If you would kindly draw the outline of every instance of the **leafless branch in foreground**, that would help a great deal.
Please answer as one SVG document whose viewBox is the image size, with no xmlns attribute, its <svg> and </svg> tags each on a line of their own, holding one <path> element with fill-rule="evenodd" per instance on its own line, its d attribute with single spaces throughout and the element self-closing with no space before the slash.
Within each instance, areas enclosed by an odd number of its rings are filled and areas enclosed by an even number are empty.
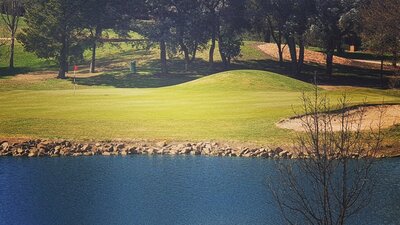
<svg viewBox="0 0 400 225">
<path fill-rule="evenodd" d="M 302 95 L 302 113 L 310 115 L 301 119 L 305 132 L 298 136 L 295 142 L 295 150 L 300 159 L 296 160 L 280 160 L 277 164 L 277 181 L 270 184 L 270 188 L 283 217 L 287 224 L 336 225 L 344 225 L 352 215 L 353 216 L 369 204 L 375 181 L 372 172 L 375 156 L 381 145 L 383 136 L 381 127 L 384 110 L 380 110 L 379 123 L 378 128 L 367 132 L 361 131 L 361 126 L 364 121 L 365 112 L 363 107 L 359 107 L 357 113 L 349 113 L 349 101 L 346 95 L 342 95 L 336 108 L 332 109 L 329 100 L 326 96 L 320 96 L 317 87 L 313 96 Z M 340 119 L 340 130 L 335 132 L 332 125 L 334 119 Z"/>
</svg>

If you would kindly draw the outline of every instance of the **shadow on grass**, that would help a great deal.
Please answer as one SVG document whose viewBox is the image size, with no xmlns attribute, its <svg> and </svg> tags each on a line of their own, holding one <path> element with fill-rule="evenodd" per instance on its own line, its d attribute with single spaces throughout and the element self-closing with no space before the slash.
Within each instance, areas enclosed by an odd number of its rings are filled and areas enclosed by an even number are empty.
<svg viewBox="0 0 400 225">
<path fill-rule="evenodd" d="M 291 76 L 291 64 L 288 62 L 279 63 L 271 59 L 255 60 L 235 61 L 229 68 L 225 68 L 221 63 L 215 63 L 211 70 L 207 61 L 203 60 L 197 60 L 191 64 L 188 71 L 184 71 L 184 61 L 180 59 L 172 59 L 168 61 L 169 74 L 161 74 L 159 60 L 154 59 L 146 61 L 138 66 L 139 74 L 133 74 L 127 69 L 121 71 L 121 68 L 113 70 L 108 70 L 103 74 L 97 76 L 81 78 L 77 78 L 77 83 L 81 85 L 94 86 L 111 86 L 119 88 L 156 88 L 176 85 L 191 81 L 219 72 L 230 70 L 246 69 L 265 70 L 289 76 L 305 82 L 312 83 L 314 78 L 314 74 L 317 73 L 318 79 L 318 83 L 321 85 L 346 86 L 365 87 L 381 87 L 380 76 L 380 71 L 347 66 L 334 65 L 334 76 L 329 76 L 325 75 L 325 67 L 317 64 L 308 64 L 304 65 L 302 75 L 298 76 Z M 384 75 L 390 75 L 391 73 L 386 71 Z"/>
<path fill-rule="evenodd" d="M 316 64 L 305 64 L 303 67 L 302 74 L 298 76 L 291 76 L 291 64 L 288 62 L 280 63 L 269 59 L 267 60 L 256 60 L 242 61 L 237 63 L 237 69 L 253 69 L 266 70 L 288 76 L 305 82 L 312 83 L 314 82 L 314 75 L 317 74 L 318 83 L 321 85 L 344 86 L 365 87 L 373 87 L 380 88 L 382 87 L 380 77 L 381 71 L 379 70 L 368 69 L 341 65 L 334 65 L 333 75 L 326 75 L 325 66 Z M 391 71 L 384 71 L 383 76 L 393 75 Z M 384 78 L 384 87 L 386 87 L 386 78 Z"/>
<path fill-rule="evenodd" d="M 212 70 L 209 69 L 208 63 L 202 60 L 197 60 L 191 64 L 189 71 L 184 71 L 184 64 L 183 60 L 173 59 L 168 61 L 168 66 L 169 74 L 160 74 L 160 65 L 159 60 L 150 60 L 138 66 L 138 74 L 134 74 L 127 69 L 123 70 L 120 69 L 116 72 L 112 72 L 108 70 L 104 73 L 96 76 L 80 78 L 76 79 L 77 84 L 91 86 L 111 86 L 119 88 L 156 88 L 176 85 L 192 81 L 216 72 L 219 71 L 216 69 Z"/>
<path fill-rule="evenodd" d="M 381 57 L 375 54 L 370 53 L 366 52 L 344 52 L 340 53 L 336 53 L 336 55 L 344 58 L 361 60 L 365 60 L 380 61 L 381 59 Z M 384 58 L 385 61 L 392 61 L 393 59 L 393 57 L 389 55 L 385 55 Z"/>
<path fill-rule="evenodd" d="M 23 67 L 11 69 L 7 67 L 1 67 L 0 70 L 0 79 L 10 76 L 14 76 L 18 74 L 24 74 L 32 71 L 32 69 L 28 67 Z"/>
<path fill-rule="evenodd" d="M 46 66 L 41 68 L 23 67 L 19 67 L 11 69 L 7 67 L 0 67 L 0 79 L 2 79 L 6 77 L 13 76 L 17 75 L 30 73 L 34 72 L 47 71 L 57 70 L 58 69 L 57 66 Z"/>
</svg>

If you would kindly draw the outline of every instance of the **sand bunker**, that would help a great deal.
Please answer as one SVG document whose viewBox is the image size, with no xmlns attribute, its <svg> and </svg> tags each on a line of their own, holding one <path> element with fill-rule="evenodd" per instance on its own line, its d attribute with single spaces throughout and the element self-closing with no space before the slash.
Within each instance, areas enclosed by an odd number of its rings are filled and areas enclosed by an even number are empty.
<svg viewBox="0 0 400 225">
<path fill-rule="evenodd" d="M 361 126 L 361 130 L 366 130 L 375 129 L 379 128 L 379 118 L 382 110 L 383 114 L 382 122 L 382 128 L 388 128 L 400 123 L 400 105 L 386 105 L 382 106 L 366 106 L 362 108 L 352 109 L 348 110 L 349 115 L 354 121 L 352 129 L 356 131 L 359 119 L 359 114 L 360 110 L 364 111 L 364 114 Z M 309 116 L 303 116 L 298 118 L 285 119 L 276 124 L 279 128 L 295 130 L 296 131 L 305 131 L 302 121 L 312 118 Z M 339 131 L 341 126 L 341 120 L 339 114 L 333 114 L 332 127 L 334 131 Z"/>
</svg>

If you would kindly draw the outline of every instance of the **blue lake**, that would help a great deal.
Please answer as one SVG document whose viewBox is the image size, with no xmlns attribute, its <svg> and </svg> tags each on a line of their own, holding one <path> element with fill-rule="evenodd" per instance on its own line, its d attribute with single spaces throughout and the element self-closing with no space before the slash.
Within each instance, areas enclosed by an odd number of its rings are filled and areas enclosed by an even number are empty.
<svg viewBox="0 0 400 225">
<path fill-rule="evenodd" d="M 0 224 L 28 224 L 39 225 L 68 224 L 79 225 L 140 224 L 159 225 L 168 224 L 189 225 L 268 224 L 284 224 L 271 197 L 267 184 L 275 165 L 273 161 L 260 159 L 189 157 L 152 157 L 140 156 L 118 157 L 99 157 L 83 158 L 42 158 L 38 159 L 0 158 Z M 395 225 L 400 224 L 400 159 L 390 159 L 377 162 L 378 182 L 372 203 L 354 221 L 358 224 L 373 225 L 382 224 Z"/>
</svg>

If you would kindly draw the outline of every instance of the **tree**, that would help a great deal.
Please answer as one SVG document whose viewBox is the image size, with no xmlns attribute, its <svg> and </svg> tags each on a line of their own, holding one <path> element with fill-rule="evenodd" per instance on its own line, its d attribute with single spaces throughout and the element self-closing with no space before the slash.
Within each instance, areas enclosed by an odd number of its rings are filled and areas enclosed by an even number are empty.
<svg viewBox="0 0 400 225">
<path fill-rule="evenodd" d="M 96 49 L 98 44 L 101 40 L 103 31 L 105 29 L 112 28 L 116 22 L 116 18 L 119 14 L 115 7 L 119 4 L 119 1 L 99 0 L 88 0 L 83 7 L 84 15 L 84 22 L 83 27 L 88 28 L 88 38 L 92 52 L 90 68 L 90 72 L 94 73 L 96 69 Z"/>
<path fill-rule="evenodd" d="M 315 6 L 313 1 L 309 0 L 293 0 L 291 1 L 286 1 L 287 10 L 289 14 L 286 20 L 283 31 L 286 41 L 288 45 L 291 58 L 292 68 L 292 74 L 297 76 L 301 73 L 304 62 L 305 46 L 305 36 L 310 27 L 310 19 L 314 16 L 315 10 Z M 299 53 L 297 53 L 297 45 L 299 49 Z"/>
<path fill-rule="evenodd" d="M 207 44 L 208 40 L 206 21 L 201 9 L 200 5 L 200 1 L 196 0 L 171 0 L 171 6 L 174 10 L 172 12 L 171 16 L 173 23 L 174 30 L 173 34 L 172 45 L 176 48 L 178 45 L 180 50 L 184 55 L 185 65 L 185 69 L 187 72 L 189 66 L 195 59 L 197 50 L 201 49 Z"/>
<path fill-rule="evenodd" d="M 382 1 L 372 1 L 361 10 L 362 24 L 363 24 L 362 39 L 366 48 L 377 54 L 381 57 L 381 82 L 383 86 L 384 57 L 386 53 L 393 53 L 393 65 L 397 66 L 397 56 L 400 50 L 400 26 L 397 24 L 400 19 L 400 6 L 397 1 L 389 0 L 384 0 Z"/>
<path fill-rule="evenodd" d="M 225 67 L 229 67 L 232 59 L 236 57 L 240 54 L 242 42 L 241 36 L 243 32 L 248 25 L 248 21 L 242 18 L 246 18 L 246 4 L 243 4 L 243 1 L 239 0 L 222 0 L 217 19 L 217 23 L 218 25 L 217 30 L 217 34 L 219 46 L 219 50 L 222 61 Z"/>
<path fill-rule="evenodd" d="M 214 63 L 214 54 L 216 46 L 216 42 L 219 29 L 219 10 L 220 12 L 222 5 L 223 7 L 223 0 L 202 0 L 201 3 L 202 10 L 207 17 L 207 22 L 210 34 L 211 44 L 209 52 L 209 60 L 210 68 L 212 68 Z"/>
<path fill-rule="evenodd" d="M 313 1 L 309 0 L 270 0 L 266 1 L 260 0 L 255 0 L 255 5 L 263 12 L 259 13 L 260 17 L 255 19 L 264 22 L 271 32 L 273 40 L 277 45 L 279 58 L 279 62 L 283 63 L 283 37 L 286 41 L 287 46 L 288 44 L 292 65 L 292 75 L 300 75 L 304 61 L 305 40 L 305 35 L 310 26 L 310 19 L 314 16 L 315 8 Z M 297 47 L 299 48 L 299 52 L 297 51 Z"/>
<path fill-rule="evenodd" d="M 355 215 L 368 204 L 373 186 L 373 176 L 372 172 L 374 157 L 382 142 L 381 122 L 383 111 L 381 110 L 380 121 L 371 133 L 361 131 L 364 114 L 363 108 L 359 108 L 355 114 L 348 111 L 349 103 L 345 95 L 341 98 L 337 107 L 339 114 L 334 117 L 329 100 L 325 97 L 320 97 L 317 89 L 313 98 L 303 94 L 303 113 L 309 116 L 301 117 L 304 135 L 300 135 L 295 144 L 296 154 L 300 156 L 300 160 L 284 161 L 278 162 L 278 181 L 270 186 L 278 206 L 287 224 L 338 225 L 343 225 L 347 223 L 349 218 Z M 334 128 L 333 121 L 338 120 L 340 124 L 339 128 Z M 363 159 L 352 159 L 359 156 Z"/>
<path fill-rule="evenodd" d="M 211 41 L 211 44 L 209 52 L 209 60 L 210 68 L 213 68 L 214 62 L 214 55 L 216 47 L 217 40 L 219 44 L 219 52 L 225 68 L 229 66 L 231 59 L 239 55 L 241 43 L 241 36 L 247 24 L 245 18 L 246 9 L 247 3 L 240 0 L 201 0 L 201 7 L 204 14 L 205 14 Z"/>
<path fill-rule="evenodd" d="M 167 62 L 167 43 L 171 41 L 172 34 L 171 33 L 171 29 L 173 26 L 172 13 L 173 9 L 171 6 L 171 1 L 169 0 L 166 1 L 162 0 L 147 0 L 146 3 L 147 12 L 149 17 L 149 22 L 145 22 L 143 26 L 141 26 L 141 32 L 144 36 L 148 37 L 151 41 L 159 43 L 160 51 L 161 69 L 161 73 L 166 74 L 168 73 Z"/>
<path fill-rule="evenodd" d="M 9 68 L 12 69 L 14 68 L 14 54 L 16 33 L 18 28 L 20 18 L 22 15 L 24 11 L 23 3 L 22 0 L 0 0 L 0 4 L 3 8 L 3 13 L 5 14 L 0 14 L 11 36 L 10 53 Z"/>
<path fill-rule="evenodd" d="M 313 32 L 317 33 L 315 36 L 319 37 L 326 54 L 326 73 L 331 76 L 333 72 L 333 59 L 335 51 L 342 43 L 342 39 L 344 35 L 352 30 L 345 23 L 341 23 L 358 8 L 361 3 L 360 0 L 315 0 L 315 4 L 316 12 L 315 20 L 312 27 Z"/>
<path fill-rule="evenodd" d="M 58 78 L 65 79 L 68 68 L 68 60 L 70 56 L 82 54 L 83 48 L 79 45 L 79 41 L 83 39 L 81 31 L 82 17 L 80 10 L 83 4 L 79 1 L 75 0 L 49 0 L 43 1 L 29 0 L 26 7 L 25 20 L 27 24 L 27 28 L 24 28 L 22 33 L 19 38 L 27 51 L 32 52 L 42 58 L 53 58 L 57 59 L 59 67 Z"/>
<path fill-rule="evenodd" d="M 2 38 L 6 38 L 4 36 L 0 35 L 0 49 L 1 47 L 6 45 L 6 41 Z M 0 34 L 4 34 L 6 32 L 4 27 L 0 27 Z M 0 61 L 2 57 L 2 51 L 0 51 Z"/>
</svg>

